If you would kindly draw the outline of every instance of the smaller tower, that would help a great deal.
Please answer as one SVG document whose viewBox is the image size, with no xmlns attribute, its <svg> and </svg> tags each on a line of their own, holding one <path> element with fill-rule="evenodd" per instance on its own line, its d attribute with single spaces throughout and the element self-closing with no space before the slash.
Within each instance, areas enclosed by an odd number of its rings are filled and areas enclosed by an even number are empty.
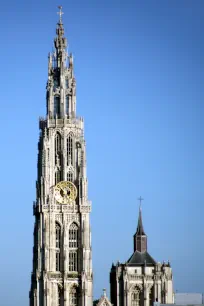
<svg viewBox="0 0 204 306">
<path fill-rule="evenodd" d="M 110 297 L 111 303 L 115 306 L 153 306 L 153 302 L 157 300 L 161 303 L 166 304 L 173 304 L 173 291 L 172 270 L 169 262 L 161 264 L 156 262 L 147 251 L 147 236 L 145 233 L 142 220 L 141 204 L 139 210 L 138 222 L 136 232 L 133 237 L 134 243 L 134 251 L 126 263 L 116 263 L 116 265 L 112 264 L 110 275 Z"/>
</svg>

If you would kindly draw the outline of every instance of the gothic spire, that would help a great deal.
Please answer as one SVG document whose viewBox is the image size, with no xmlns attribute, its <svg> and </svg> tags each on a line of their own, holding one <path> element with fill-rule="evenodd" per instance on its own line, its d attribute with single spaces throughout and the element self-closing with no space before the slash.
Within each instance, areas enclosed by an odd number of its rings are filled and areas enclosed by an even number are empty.
<svg viewBox="0 0 204 306">
<path fill-rule="evenodd" d="M 141 205 L 139 208 L 139 212 L 138 223 L 136 233 L 138 235 L 145 235 L 145 234 L 142 221 L 142 216 Z"/>
<path fill-rule="evenodd" d="M 136 232 L 134 236 L 134 251 L 137 251 L 142 253 L 147 251 L 147 237 L 144 231 L 142 220 L 141 203 L 142 199 L 140 196 L 140 205 L 139 210 L 138 223 Z"/>
<path fill-rule="evenodd" d="M 64 27 L 62 19 L 63 12 L 61 6 L 59 6 L 59 19 L 57 25 L 56 31 L 56 35 L 54 41 L 55 50 L 49 54 L 48 59 L 48 71 L 47 94 L 47 114 L 50 119 L 57 119 L 76 118 L 76 81 L 74 77 L 73 66 L 73 58 L 72 54 L 68 55 L 67 50 L 67 41 L 64 35 Z"/>
<path fill-rule="evenodd" d="M 57 53 L 57 58 L 62 57 L 64 51 L 66 50 L 67 46 L 67 41 L 65 37 L 64 36 L 64 28 L 62 20 L 62 16 L 63 14 L 62 10 L 62 6 L 60 6 L 58 7 L 60 11 L 58 12 L 59 16 L 59 22 L 58 20 L 56 31 L 57 37 L 56 37 L 54 42 Z"/>
</svg>

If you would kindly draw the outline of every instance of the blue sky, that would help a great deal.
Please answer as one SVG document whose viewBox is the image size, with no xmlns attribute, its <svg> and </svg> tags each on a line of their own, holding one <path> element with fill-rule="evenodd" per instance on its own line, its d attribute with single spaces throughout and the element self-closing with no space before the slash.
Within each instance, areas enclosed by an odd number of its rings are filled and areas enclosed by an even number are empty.
<svg viewBox="0 0 204 306">
<path fill-rule="evenodd" d="M 1 72 L 0 76 L 1 88 L 1 148 L 0 152 L 1 168 L 0 184 L 1 188 L 1 296 L 1 306 L 28 305 L 28 296 L 32 260 L 33 230 L 32 202 L 35 198 L 35 184 L 37 164 L 38 117 L 45 114 L 45 89 L 47 78 L 47 55 L 52 49 L 57 19 L 57 5 L 62 4 L 64 12 L 63 20 L 70 50 L 74 55 L 74 63 L 77 86 L 77 113 L 85 118 L 85 134 L 87 145 L 87 154 L 89 189 L 89 197 L 92 202 L 92 212 L 91 217 L 92 233 L 94 281 L 94 298 L 99 297 L 104 287 L 109 290 L 109 272 L 112 262 L 128 260 L 133 250 L 133 235 L 136 229 L 139 205 L 137 199 L 141 195 L 144 199 L 142 208 L 144 228 L 148 236 L 148 250 L 157 261 L 170 260 L 174 275 L 174 289 L 180 292 L 204 292 L 203 278 L 204 270 L 203 259 L 204 248 L 203 244 L 204 154 L 203 136 L 204 124 L 204 93 L 203 89 L 204 77 L 204 34 L 204 0 L 180 0 L 134 1 L 130 0 L 76 1 L 12 1 L 2 2 L 0 11 L 1 35 Z"/>
</svg>

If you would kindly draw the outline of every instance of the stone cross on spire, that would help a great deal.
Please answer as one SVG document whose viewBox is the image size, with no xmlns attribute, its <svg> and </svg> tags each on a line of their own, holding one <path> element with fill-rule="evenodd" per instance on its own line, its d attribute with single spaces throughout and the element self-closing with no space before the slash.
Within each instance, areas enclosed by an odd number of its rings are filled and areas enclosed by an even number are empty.
<svg viewBox="0 0 204 306">
<path fill-rule="evenodd" d="M 64 13 L 62 11 L 62 6 L 58 6 L 58 7 L 60 11 L 56 13 L 60 16 L 59 22 L 62 23 L 62 16 Z"/>
<path fill-rule="evenodd" d="M 144 200 L 140 195 L 140 199 L 139 197 L 138 199 L 140 203 L 139 207 L 141 210 L 141 206 L 143 200 Z"/>
</svg>

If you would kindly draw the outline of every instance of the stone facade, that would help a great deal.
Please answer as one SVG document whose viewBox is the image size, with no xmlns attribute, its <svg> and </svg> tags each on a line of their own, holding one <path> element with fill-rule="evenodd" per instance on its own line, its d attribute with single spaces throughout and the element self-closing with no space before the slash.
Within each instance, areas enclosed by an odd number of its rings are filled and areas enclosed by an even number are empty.
<svg viewBox="0 0 204 306">
<path fill-rule="evenodd" d="M 156 301 L 166 304 L 173 304 L 173 291 L 172 270 L 169 263 L 157 263 L 150 255 L 147 251 L 147 237 L 143 229 L 141 209 L 140 208 L 137 230 L 134 236 L 134 252 L 127 262 L 123 264 L 118 262 L 115 266 L 113 263 L 110 274 L 110 291 L 111 303 L 115 306 L 153 306 L 153 302 Z"/>
<path fill-rule="evenodd" d="M 33 211 L 35 218 L 34 232 L 33 265 L 30 294 L 30 306 L 92 306 L 92 261 L 90 219 L 91 204 L 88 200 L 87 189 L 86 160 L 86 149 L 84 137 L 84 124 L 83 119 L 76 116 L 76 83 L 73 71 L 73 56 L 66 53 L 67 45 L 61 15 L 56 30 L 57 35 L 54 41 L 55 51 L 49 55 L 48 64 L 47 103 L 47 113 L 46 118 L 40 118 L 39 122 L 40 130 L 40 136 L 38 146 L 38 175 L 36 185 L 36 201 L 33 206 Z M 59 204 L 54 197 L 54 186 L 61 181 L 70 181 L 77 187 L 77 199 L 67 204 Z"/>
</svg>

